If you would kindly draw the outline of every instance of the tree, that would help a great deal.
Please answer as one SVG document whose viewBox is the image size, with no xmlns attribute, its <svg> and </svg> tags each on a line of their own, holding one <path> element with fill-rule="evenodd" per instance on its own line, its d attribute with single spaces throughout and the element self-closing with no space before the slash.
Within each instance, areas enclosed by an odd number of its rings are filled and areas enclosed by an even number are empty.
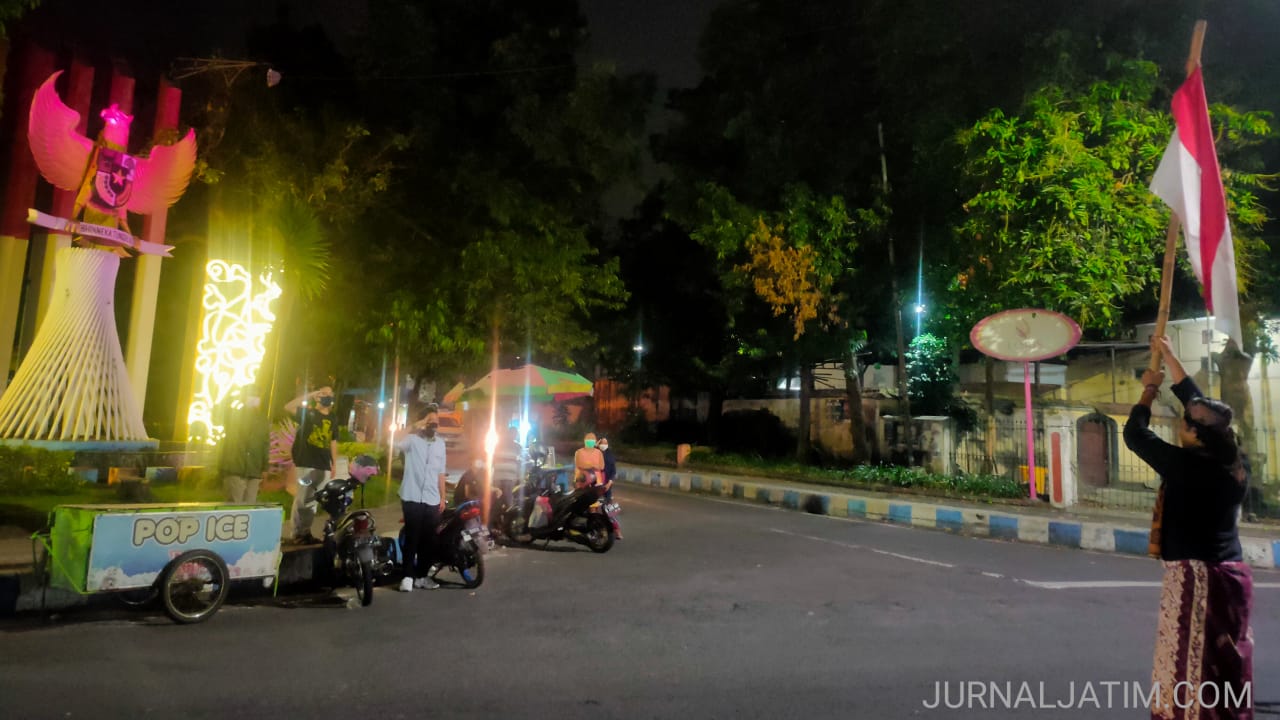
<svg viewBox="0 0 1280 720">
<path fill-rule="evenodd" d="M 813 363 L 832 351 L 832 337 L 851 342 L 851 332 L 842 314 L 848 306 L 842 287 L 852 281 L 852 261 L 862 234 L 878 224 L 875 214 L 864 211 L 851 212 L 840 196 L 820 197 L 803 185 L 785 189 L 781 209 L 770 213 L 740 204 L 721 186 L 706 187 L 706 219 L 691 235 L 715 252 L 726 274 L 724 284 L 747 289 L 770 309 L 774 317 L 783 319 L 791 335 L 789 349 L 800 370 L 800 431 L 796 454 L 803 462 L 810 455 L 809 406 Z M 868 456 L 862 419 L 860 386 L 847 387 L 851 408 L 851 430 L 857 460 Z M 851 343 L 848 353 L 840 355 L 845 362 L 857 360 Z M 775 335 L 770 340 L 787 348 L 785 341 Z"/>
<path fill-rule="evenodd" d="M 634 173 L 652 80 L 641 76 L 620 77 L 605 67 L 580 67 L 574 58 L 586 35 L 574 2 L 524 3 L 489 0 L 481 2 L 442 2 L 426 7 L 407 2 L 380 3 L 370 8 L 369 33 L 379 39 L 358 62 L 360 81 L 372 113 L 411 135 L 413 161 L 398 169 L 398 187 L 368 221 L 380 231 L 384 283 L 403 290 L 402 303 L 427 307 L 443 301 L 447 328 L 431 323 L 423 325 L 424 342 L 402 349 L 416 376 L 446 367 L 463 372 L 474 369 L 488 354 L 476 354 L 477 343 L 488 344 L 497 332 L 500 358 L 533 357 L 552 364 L 575 365 L 592 349 L 597 337 L 593 319 L 626 298 L 616 260 L 602 255 L 601 202 L 606 189 Z M 403 78 L 406 66 L 414 68 L 412 81 L 397 83 L 395 94 L 386 93 L 387 78 Z M 392 320 L 385 310 L 372 330 Z"/>
<path fill-rule="evenodd" d="M 1087 329 L 1108 330 L 1118 324 L 1125 306 L 1146 297 L 1158 282 L 1160 267 L 1153 259 L 1159 255 L 1169 211 L 1146 188 L 1172 132 L 1172 119 L 1155 104 L 1159 76 L 1153 63 L 1116 60 L 1111 78 L 1097 80 L 1078 90 L 1050 83 L 1033 94 L 1016 116 L 993 110 L 958 137 L 966 157 L 964 174 L 970 197 L 964 205 L 967 215 L 957 230 L 946 330 L 949 337 L 961 337 L 980 318 L 997 310 L 1038 305 L 1066 313 Z M 1237 241 L 1237 262 L 1246 275 L 1259 244 L 1251 233 L 1263 220 L 1253 189 L 1262 186 L 1259 175 L 1225 173 Z M 1214 115 L 1226 119 L 1222 147 L 1270 133 L 1263 114 L 1239 113 L 1218 107 Z"/>
<path fill-rule="evenodd" d="M 41 0 L 3 0 L 0 4 L 0 39 L 6 36 L 8 27 L 16 20 L 22 17 L 26 12 L 39 6 Z"/>
<path fill-rule="evenodd" d="M 644 200 L 635 215 L 621 223 L 621 233 L 610 252 L 618 259 L 620 276 L 630 295 L 626 306 L 603 315 L 597 329 L 601 337 L 599 360 L 611 378 L 637 388 L 667 384 L 675 395 L 708 391 L 712 399 L 712 419 L 718 414 L 718 398 L 723 395 L 727 378 L 730 336 L 725 330 L 731 323 L 714 253 L 693 239 L 685 228 L 668 216 L 661 185 Z M 634 350 L 638 341 L 644 343 L 641 351 Z"/>
<path fill-rule="evenodd" d="M 873 71 L 863 47 L 868 31 L 856 6 L 826 3 L 802 4 L 767 0 L 728 2 L 716 9 L 702 39 L 700 58 L 707 75 L 698 87 L 673 93 L 670 104 L 681 121 L 656 143 L 658 158 L 672 165 L 675 177 L 666 196 L 671 215 L 719 257 L 731 338 L 722 366 L 734 372 L 725 382 L 745 384 L 754 376 L 801 373 L 801 424 L 807 424 L 809 374 L 814 363 L 838 358 L 845 366 L 855 458 L 861 462 L 871 457 L 862 423 L 859 358 L 884 323 L 888 284 L 878 275 L 853 272 L 858 267 L 883 266 L 884 244 L 843 242 L 883 228 L 888 209 L 878 206 L 877 157 Z M 838 198 L 851 223 L 818 242 L 804 238 L 822 223 L 805 218 L 789 194 L 804 187 L 818 207 Z M 761 218 L 768 229 L 783 227 L 776 242 L 758 231 Z M 801 326 L 828 327 L 821 332 L 806 331 L 796 340 L 797 318 Z M 752 267 L 760 282 L 761 295 L 746 272 L 736 266 Z M 757 232 L 754 256 L 745 241 Z M 807 434 L 802 431 L 800 452 L 807 455 Z"/>
<path fill-rule="evenodd" d="M 955 397 L 955 389 L 959 379 L 953 368 L 954 352 L 945 340 L 928 332 L 913 338 L 907 351 L 908 392 L 913 411 L 921 415 L 946 415 L 954 418 L 962 431 L 972 429 L 976 421 L 973 411 Z"/>
</svg>

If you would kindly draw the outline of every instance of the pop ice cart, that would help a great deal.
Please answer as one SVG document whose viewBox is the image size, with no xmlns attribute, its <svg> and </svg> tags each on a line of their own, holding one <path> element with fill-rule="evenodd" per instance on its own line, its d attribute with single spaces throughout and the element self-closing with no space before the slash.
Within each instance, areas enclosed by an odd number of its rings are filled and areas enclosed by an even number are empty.
<svg viewBox="0 0 1280 720">
<path fill-rule="evenodd" d="M 62 505 L 52 511 L 50 532 L 42 538 L 47 549 L 46 580 L 50 586 L 84 594 L 115 592 L 128 604 L 141 604 L 159 598 L 167 614 L 178 623 L 197 623 L 213 616 L 225 601 L 232 581 L 258 579 L 268 586 L 277 578 L 283 509 L 273 505 L 233 505 L 213 503 L 180 503 L 174 504 L 90 505 Z"/>
</svg>

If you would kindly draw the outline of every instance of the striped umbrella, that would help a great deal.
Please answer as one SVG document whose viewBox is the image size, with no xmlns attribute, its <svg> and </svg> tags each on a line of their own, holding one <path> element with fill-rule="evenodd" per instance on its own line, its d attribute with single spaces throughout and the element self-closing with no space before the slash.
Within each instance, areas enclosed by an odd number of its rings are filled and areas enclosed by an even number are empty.
<svg viewBox="0 0 1280 720">
<path fill-rule="evenodd" d="M 533 402 L 561 401 L 593 395 L 593 382 L 578 374 L 554 370 L 531 364 L 517 368 L 495 370 L 465 389 L 462 394 L 463 399 L 486 398 L 495 392 L 498 398 L 527 398 Z"/>
</svg>

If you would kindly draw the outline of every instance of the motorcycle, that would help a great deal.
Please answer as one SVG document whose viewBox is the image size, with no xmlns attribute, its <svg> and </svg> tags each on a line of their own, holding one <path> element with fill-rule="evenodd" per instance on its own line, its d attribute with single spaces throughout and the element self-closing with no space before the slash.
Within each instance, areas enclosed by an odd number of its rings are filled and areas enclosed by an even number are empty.
<svg viewBox="0 0 1280 720">
<path fill-rule="evenodd" d="M 360 455 L 350 463 L 350 478 L 330 481 L 316 492 L 316 500 L 329 516 L 324 526 L 323 539 L 327 567 L 330 571 L 333 579 L 355 587 L 361 606 L 367 606 L 372 602 L 374 584 L 379 577 L 385 577 L 394 564 L 388 548 L 389 541 L 377 535 L 375 522 L 371 512 L 363 508 L 347 512 L 354 501 L 354 492 L 379 470 L 376 461 L 368 455 Z"/>
<path fill-rule="evenodd" d="M 555 481 L 554 474 L 542 471 L 540 458 L 535 456 L 526 481 L 511 491 L 511 505 L 505 508 L 502 517 L 503 531 L 506 537 L 518 543 L 527 545 L 539 540 L 566 540 L 583 544 L 596 553 L 606 553 L 614 543 L 614 525 L 609 515 L 598 511 L 601 489 L 592 485 L 565 492 Z"/>
<path fill-rule="evenodd" d="M 436 530 L 436 536 L 433 548 L 432 564 L 450 568 L 460 576 L 465 587 L 471 589 L 479 587 L 485 578 L 484 548 L 489 542 L 488 531 L 481 518 L 482 508 L 479 501 L 470 500 L 455 508 L 446 509 Z M 399 538 L 401 554 L 403 558 L 404 529 Z"/>
</svg>

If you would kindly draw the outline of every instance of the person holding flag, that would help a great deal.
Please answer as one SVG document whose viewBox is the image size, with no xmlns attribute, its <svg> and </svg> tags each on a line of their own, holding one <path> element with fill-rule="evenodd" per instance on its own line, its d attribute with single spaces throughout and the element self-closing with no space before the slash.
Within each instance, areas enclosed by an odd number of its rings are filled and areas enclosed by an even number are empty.
<svg viewBox="0 0 1280 720">
<path fill-rule="evenodd" d="M 1163 581 L 1152 680 L 1159 693 L 1151 709 L 1152 718 L 1251 717 L 1252 635 L 1249 622 L 1252 603 L 1252 573 L 1243 558 L 1238 535 L 1238 518 L 1249 480 L 1249 463 L 1232 429 L 1233 410 L 1227 404 L 1204 397 L 1176 357 L 1164 330 L 1168 316 L 1177 228 L 1180 223 L 1190 260 L 1216 327 L 1229 337 L 1228 346 L 1242 347 L 1234 250 L 1199 61 L 1205 22 L 1196 25 L 1185 81 L 1172 98 L 1172 113 L 1177 126 L 1150 186 L 1173 212 L 1166 244 L 1159 314 L 1152 344 L 1152 363 L 1141 379 L 1145 388 L 1124 429 L 1125 444 L 1162 477 L 1152 524 L 1151 552 L 1163 561 Z M 1177 429 L 1178 446 L 1162 441 L 1149 428 L 1151 406 L 1163 382 L 1162 363 L 1170 370 L 1173 392 L 1185 408 Z M 1244 702 L 1200 707 L 1206 685 L 1213 685 L 1214 697 L 1244 698 Z"/>
<path fill-rule="evenodd" d="M 1220 699 L 1251 697 L 1252 637 L 1249 623 L 1252 601 L 1252 573 L 1242 554 L 1237 521 L 1249 478 L 1249 467 L 1231 428 L 1233 412 L 1227 404 L 1204 397 L 1175 355 L 1167 337 L 1153 337 L 1152 349 L 1169 369 L 1173 392 L 1185 408 L 1177 427 L 1178 445 L 1169 444 L 1150 431 L 1151 407 L 1165 376 L 1148 368 L 1143 374 L 1144 392 L 1132 409 L 1124 430 L 1125 445 L 1159 474 L 1165 488 L 1160 555 L 1164 568 L 1152 683 L 1159 693 L 1152 709 L 1152 718 L 1200 718 L 1199 698 L 1220 698 L 1214 711 L 1232 710 Z M 1199 693 L 1203 685 L 1214 685 L 1214 689 Z M 1204 717 L 1238 717 L 1215 713 Z"/>
</svg>

